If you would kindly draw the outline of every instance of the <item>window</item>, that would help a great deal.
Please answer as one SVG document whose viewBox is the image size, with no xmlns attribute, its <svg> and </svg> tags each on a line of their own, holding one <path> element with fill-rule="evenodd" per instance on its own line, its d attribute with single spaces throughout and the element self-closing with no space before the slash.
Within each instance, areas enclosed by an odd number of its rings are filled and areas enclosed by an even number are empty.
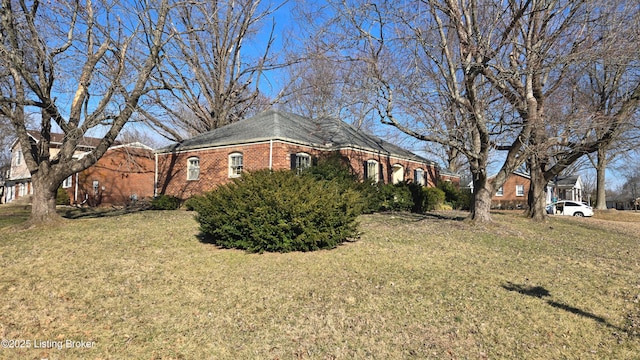
<svg viewBox="0 0 640 360">
<path fill-rule="evenodd" d="M 425 184 L 424 170 L 422 169 L 418 169 L 414 170 L 414 182 L 419 185 L 424 186 Z"/>
<path fill-rule="evenodd" d="M 501 187 L 497 190 L 496 195 L 497 196 L 502 196 L 504 195 L 503 188 L 504 187 Z"/>
<path fill-rule="evenodd" d="M 199 158 L 195 157 L 192 157 L 188 159 L 187 170 L 187 180 L 198 180 L 200 171 Z"/>
<path fill-rule="evenodd" d="M 516 196 L 524 196 L 524 185 L 516 185 Z"/>
<path fill-rule="evenodd" d="M 369 160 L 365 162 L 365 178 L 371 180 L 375 182 L 379 181 L 380 172 L 379 171 L 379 164 L 377 161 L 373 160 Z"/>
<path fill-rule="evenodd" d="M 401 164 L 396 164 L 392 166 L 392 180 L 393 184 L 396 184 L 401 182 L 404 181 L 404 168 Z"/>
<path fill-rule="evenodd" d="M 300 153 L 296 154 L 291 154 L 291 168 L 296 170 L 299 173 L 303 170 L 311 166 L 311 157 L 309 154 L 303 153 Z"/>
<path fill-rule="evenodd" d="M 72 176 L 70 176 L 64 180 L 62 184 L 63 189 L 64 188 L 68 188 L 72 186 Z"/>
<path fill-rule="evenodd" d="M 22 161 L 22 159 L 23 155 L 22 150 L 18 149 L 16 153 L 16 165 L 21 165 Z"/>
<path fill-rule="evenodd" d="M 229 177 L 240 177 L 243 170 L 243 155 L 240 153 L 233 153 L 229 155 Z"/>
</svg>

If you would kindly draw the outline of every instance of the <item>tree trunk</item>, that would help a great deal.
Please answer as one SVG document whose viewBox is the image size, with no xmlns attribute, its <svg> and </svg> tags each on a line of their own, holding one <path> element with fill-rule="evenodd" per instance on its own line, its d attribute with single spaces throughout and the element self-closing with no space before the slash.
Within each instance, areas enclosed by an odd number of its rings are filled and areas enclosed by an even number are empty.
<svg viewBox="0 0 640 360">
<path fill-rule="evenodd" d="M 29 222 L 31 226 L 59 221 L 60 217 L 56 211 L 56 197 L 58 185 L 53 177 L 37 173 L 32 176 L 33 193 L 31 214 Z"/>
<path fill-rule="evenodd" d="M 490 213 L 492 192 L 491 185 L 488 183 L 486 174 L 478 173 L 473 175 L 473 202 L 470 216 L 471 220 L 478 222 L 490 222 L 492 221 Z"/>
<path fill-rule="evenodd" d="M 530 172 L 531 180 L 528 196 L 528 203 L 529 207 L 527 211 L 527 216 L 537 221 L 542 221 L 546 219 L 546 195 L 545 191 L 547 184 L 547 182 L 540 168 L 536 167 L 532 167 Z"/>
<path fill-rule="evenodd" d="M 603 210 L 607 209 L 606 202 L 605 179 L 605 173 L 607 164 L 606 151 L 603 147 L 599 147 L 597 153 L 597 163 L 596 165 L 597 183 L 596 185 L 597 191 L 596 209 L 600 209 Z"/>
</svg>

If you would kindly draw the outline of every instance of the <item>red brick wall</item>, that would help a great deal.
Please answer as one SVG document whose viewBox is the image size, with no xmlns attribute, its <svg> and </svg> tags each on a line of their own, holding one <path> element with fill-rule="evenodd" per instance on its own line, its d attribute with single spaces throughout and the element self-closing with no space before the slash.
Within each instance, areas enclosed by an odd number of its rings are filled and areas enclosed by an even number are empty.
<svg viewBox="0 0 640 360">
<path fill-rule="evenodd" d="M 517 174 L 511 174 L 507 179 L 503 185 L 503 196 L 498 196 L 494 193 L 492 197 L 492 207 L 499 208 L 512 208 L 527 207 L 527 197 L 530 185 L 530 180 Z M 516 196 L 516 185 L 524 185 L 524 196 Z"/>
<path fill-rule="evenodd" d="M 270 143 L 260 143 L 193 151 L 171 154 L 158 154 L 158 193 L 174 196 L 184 199 L 212 190 L 216 186 L 229 182 L 229 155 L 235 152 L 243 153 L 243 165 L 244 171 L 252 171 L 269 168 Z M 435 186 L 438 176 L 436 168 L 427 164 L 375 155 L 356 150 L 341 150 L 340 154 L 349 159 L 349 163 L 354 173 L 363 178 L 364 172 L 363 161 L 374 159 L 383 165 L 384 183 L 391 182 L 391 168 L 395 163 L 404 166 L 405 175 L 404 180 L 413 180 L 413 169 L 422 168 L 425 172 L 429 186 Z M 302 152 L 315 157 L 329 156 L 331 152 L 322 151 L 300 145 L 274 141 L 272 145 L 272 170 L 291 169 L 291 154 Z M 187 162 L 189 158 L 194 156 L 199 158 L 200 166 L 200 176 L 198 180 L 192 181 L 187 181 Z"/>
<path fill-rule="evenodd" d="M 131 203 L 131 197 L 134 193 L 139 200 L 154 197 L 154 177 L 155 161 L 151 151 L 142 149 L 122 147 L 115 149 L 109 150 L 97 163 L 73 177 L 73 183 L 71 187 L 65 189 L 69 193 L 71 202 L 76 204 L 85 203 L 90 206 L 111 205 L 123 205 Z M 94 192 L 93 181 L 98 181 L 98 192 Z M 78 182 L 77 187 L 78 200 L 74 198 L 76 194 L 76 178 Z"/>
<path fill-rule="evenodd" d="M 455 176 L 447 175 L 440 174 L 440 180 L 441 182 L 446 181 L 444 182 L 448 181 L 452 182 L 459 190 L 460 187 L 460 182 L 461 180 L 459 176 Z"/>
</svg>

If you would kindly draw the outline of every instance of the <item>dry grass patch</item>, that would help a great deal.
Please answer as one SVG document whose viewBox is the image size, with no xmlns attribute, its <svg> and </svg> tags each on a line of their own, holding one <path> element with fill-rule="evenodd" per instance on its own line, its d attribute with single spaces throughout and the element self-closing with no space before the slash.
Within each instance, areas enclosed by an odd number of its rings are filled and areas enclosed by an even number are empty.
<svg viewBox="0 0 640 360">
<path fill-rule="evenodd" d="M 9 227 L 23 223 L 29 218 L 30 214 L 30 206 L 26 205 L 6 204 L 0 204 L 0 230 L 4 228 Z"/>
<path fill-rule="evenodd" d="M 69 359 L 79 358 L 255 359 L 450 358 L 454 359 L 511 358 L 528 359 L 551 358 L 634 358 L 640 350 L 640 339 L 637 332 L 640 294 L 639 263 L 640 236 L 620 236 L 590 219 L 554 218 L 543 224 L 535 224 L 515 214 L 494 214 L 494 225 L 476 226 L 445 213 L 422 216 L 395 214 L 363 216 L 361 220 L 362 239 L 330 251 L 259 255 L 220 249 L 197 241 L 198 228 L 192 213 L 148 211 L 118 216 L 69 220 L 69 227 L 4 233 L 0 242 L 0 333 L 4 339 L 94 341 L 94 349 L 0 349 L 0 358 Z"/>
</svg>

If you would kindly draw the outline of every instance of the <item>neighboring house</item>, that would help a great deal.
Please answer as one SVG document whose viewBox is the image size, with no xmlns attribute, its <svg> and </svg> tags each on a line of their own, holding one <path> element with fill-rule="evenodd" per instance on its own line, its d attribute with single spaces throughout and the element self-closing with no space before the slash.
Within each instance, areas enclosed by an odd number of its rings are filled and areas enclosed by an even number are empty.
<svg viewBox="0 0 640 360">
<path fill-rule="evenodd" d="M 156 150 L 156 194 L 164 194 L 186 199 L 194 195 L 201 194 L 242 175 L 243 171 L 254 171 L 262 169 L 300 169 L 312 166 L 319 158 L 332 155 L 339 155 L 361 179 L 367 178 L 377 182 L 392 183 L 410 181 L 433 187 L 439 180 L 439 171 L 436 164 L 397 146 L 365 133 L 337 119 L 326 117 L 311 119 L 285 112 L 270 110 L 258 115 L 208 132 L 161 149 Z"/>
<path fill-rule="evenodd" d="M 454 184 L 458 189 L 460 188 L 461 178 L 460 174 L 454 173 L 445 169 L 440 169 L 439 172 L 439 181 L 444 182 L 450 182 Z"/>
<path fill-rule="evenodd" d="M 547 184 L 547 203 L 551 203 L 558 200 L 567 200 L 579 202 L 583 202 L 583 197 L 584 193 L 583 190 L 584 186 L 582 181 L 580 175 L 571 175 L 567 176 L 558 176 Z"/>
<path fill-rule="evenodd" d="M 607 209 L 626 210 L 633 210 L 640 209 L 640 198 L 633 199 L 617 197 L 615 198 L 606 200 L 606 205 Z"/>
<path fill-rule="evenodd" d="M 87 205 L 91 206 L 110 205 L 126 205 L 145 198 L 152 198 L 154 194 L 154 175 L 155 163 L 153 155 L 153 149 L 141 143 L 130 143 L 121 145 L 112 146 L 96 163 L 87 169 L 70 177 L 63 182 L 62 186 L 67 191 L 72 205 Z"/>
<path fill-rule="evenodd" d="M 511 174 L 500 188 L 498 188 L 492 197 L 492 208 L 509 209 L 518 209 L 525 208 L 527 205 L 528 194 L 530 186 L 530 175 L 517 171 Z"/>
<path fill-rule="evenodd" d="M 140 143 L 117 144 L 108 149 L 104 156 L 88 169 L 75 174 L 64 180 L 61 185 L 69 195 L 71 205 L 122 205 L 130 203 L 132 199 L 140 199 L 153 196 L 154 162 L 152 149 Z M 11 147 L 11 166 L 5 182 L 5 188 L 4 201 L 8 203 L 33 194 L 33 188 L 31 182 L 31 175 L 25 162 L 19 142 L 15 140 Z M 74 156 L 80 158 L 96 147 L 100 139 L 85 137 L 78 146 Z M 55 156 L 59 151 L 64 135 L 53 133 L 51 137 L 50 156 Z M 40 136 L 38 132 L 30 131 L 29 135 L 38 143 Z"/>
<path fill-rule="evenodd" d="M 516 171 L 510 175 L 502 186 L 496 190 L 496 192 L 492 197 L 492 208 L 509 209 L 516 209 L 528 207 L 528 194 L 531 182 L 530 175 L 520 171 Z M 549 204 L 558 200 L 567 200 L 583 202 L 583 186 L 582 181 L 579 175 L 571 175 L 569 176 L 559 176 L 554 180 L 549 182 L 546 189 L 546 203 Z M 472 182 L 469 186 L 473 192 Z M 493 177 L 489 177 L 489 181 L 492 181 Z"/>
</svg>

